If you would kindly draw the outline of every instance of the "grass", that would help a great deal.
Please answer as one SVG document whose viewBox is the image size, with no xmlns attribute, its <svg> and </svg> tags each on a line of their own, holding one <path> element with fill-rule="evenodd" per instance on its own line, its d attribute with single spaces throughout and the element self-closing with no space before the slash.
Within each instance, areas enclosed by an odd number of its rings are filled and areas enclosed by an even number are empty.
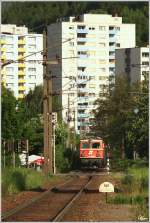
<svg viewBox="0 0 150 223">
<path fill-rule="evenodd" d="M 126 169 L 126 174 L 123 176 L 116 176 L 117 181 L 120 178 L 119 182 L 120 180 L 119 186 L 122 192 L 118 193 L 112 197 L 110 197 L 108 201 L 109 203 L 118 204 L 126 204 L 133 205 L 133 209 L 135 214 L 135 220 L 138 220 L 139 216 L 141 216 L 148 219 L 148 182 L 149 176 L 148 167 L 146 166 L 141 165 L 141 163 L 140 162 L 140 167 L 136 165 L 134 165 Z M 113 174 L 114 176 L 116 175 L 114 174 Z"/>
<path fill-rule="evenodd" d="M 47 179 L 43 173 L 42 172 L 38 172 L 34 170 L 31 169 L 21 168 L 10 169 L 6 168 L 6 169 L 2 171 L 2 193 L 4 196 L 8 194 L 12 194 L 17 193 L 24 190 L 29 190 L 40 187 L 46 180 Z"/>
</svg>

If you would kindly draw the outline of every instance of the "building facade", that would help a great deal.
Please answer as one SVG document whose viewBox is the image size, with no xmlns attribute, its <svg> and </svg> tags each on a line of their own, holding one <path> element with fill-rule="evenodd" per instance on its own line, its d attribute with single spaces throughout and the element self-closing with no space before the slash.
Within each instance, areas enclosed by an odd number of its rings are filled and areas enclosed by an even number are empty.
<svg viewBox="0 0 150 223">
<path fill-rule="evenodd" d="M 122 75 L 126 76 L 131 84 L 136 82 L 139 81 L 143 81 L 145 77 L 145 75 L 149 75 L 149 47 L 138 47 L 134 48 L 116 49 L 116 75 Z"/>
<path fill-rule="evenodd" d="M 1 46 L 1 58 L 2 64 L 10 61 L 14 61 L 8 65 L 1 68 L 1 74 L 2 82 L 4 86 L 14 92 L 14 96 L 19 99 L 24 97 L 28 93 L 30 89 L 32 90 L 38 85 L 43 83 L 43 69 L 42 62 L 43 58 L 42 54 L 43 46 L 43 34 L 33 34 L 29 33 L 27 27 L 18 27 L 15 25 L 1 25 L 1 36 L 0 40 Z"/>
<path fill-rule="evenodd" d="M 59 65 L 55 65 L 51 66 L 52 73 L 60 78 L 53 79 L 53 91 L 60 90 L 61 93 L 59 98 L 62 106 L 62 116 L 64 121 L 69 122 L 70 127 L 75 128 L 78 133 L 82 133 L 89 132 L 90 127 L 94 118 L 93 109 L 95 109 L 95 101 L 99 96 L 103 97 L 109 84 L 114 81 L 115 71 L 115 48 L 135 47 L 135 24 L 122 24 L 122 18 L 117 16 L 94 14 L 85 14 L 77 17 L 71 17 L 67 20 L 59 21 L 56 23 L 48 26 L 48 44 L 54 47 L 48 50 L 49 58 L 53 58 L 59 55 L 61 59 Z"/>
</svg>

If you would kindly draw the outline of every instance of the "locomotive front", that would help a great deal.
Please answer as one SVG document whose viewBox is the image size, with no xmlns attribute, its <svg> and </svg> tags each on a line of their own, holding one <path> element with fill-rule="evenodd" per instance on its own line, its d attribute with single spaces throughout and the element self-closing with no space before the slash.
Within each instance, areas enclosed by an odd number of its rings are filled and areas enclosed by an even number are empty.
<svg viewBox="0 0 150 223">
<path fill-rule="evenodd" d="M 95 166 L 99 168 L 103 166 L 104 160 L 104 143 L 102 139 L 84 139 L 80 140 L 80 158 L 82 166 L 85 166 L 90 167 Z"/>
</svg>

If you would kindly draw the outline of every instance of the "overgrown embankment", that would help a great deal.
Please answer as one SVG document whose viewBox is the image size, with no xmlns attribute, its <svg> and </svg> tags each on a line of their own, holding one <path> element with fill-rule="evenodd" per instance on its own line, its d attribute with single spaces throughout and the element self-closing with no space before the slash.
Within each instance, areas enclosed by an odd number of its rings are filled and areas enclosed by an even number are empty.
<svg viewBox="0 0 150 223">
<path fill-rule="evenodd" d="M 148 167 L 145 162 L 146 161 L 140 160 L 136 160 L 138 161 L 132 161 L 132 165 L 130 162 L 130 166 L 131 167 L 127 167 L 129 164 L 127 161 L 125 166 L 121 161 L 121 165 L 119 165 L 119 169 L 121 169 L 122 165 L 124 165 L 124 169 L 125 175 L 121 175 L 115 176 L 114 172 L 114 177 L 118 179 L 120 183 L 119 184 L 119 189 L 116 193 L 109 197 L 109 201 L 107 202 L 114 204 L 128 204 L 133 206 L 133 210 L 135 213 L 135 219 L 133 220 L 140 220 L 140 218 L 144 219 L 144 218 L 148 220 L 148 178 L 149 174 Z"/>
<path fill-rule="evenodd" d="M 47 182 L 57 177 L 55 177 L 51 175 L 47 176 L 46 176 L 41 172 L 35 171 L 37 170 L 22 168 L 7 168 L 2 171 L 2 193 L 3 197 L 7 195 L 9 195 L 17 193 L 22 191 L 36 189 L 36 188 L 40 188 Z"/>
</svg>

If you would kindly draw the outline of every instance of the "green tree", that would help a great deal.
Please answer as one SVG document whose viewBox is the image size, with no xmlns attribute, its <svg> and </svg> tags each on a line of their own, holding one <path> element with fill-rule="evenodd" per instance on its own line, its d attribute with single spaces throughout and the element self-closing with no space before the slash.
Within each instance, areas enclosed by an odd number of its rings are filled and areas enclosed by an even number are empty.
<svg viewBox="0 0 150 223">
<path fill-rule="evenodd" d="M 123 78 L 116 79 L 116 84 L 114 89 L 111 94 L 108 95 L 105 100 L 99 99 L 97 102 L 98 107 L 95 113 L 96 122 L 95 131 L 99 133 L 102 138 L 104 139 L 106 144 L 110 144 L 111 148 L 117 148 L 120 153 L 122 158 L 124 158 L 124 155 L 131 157 L 133 154 L 134 148 L 136 145 L 136 150 L 139 152 L 144 149 L 143 154 L 147 155 L 147 151 L 148 147 L 147 145 L 148 137 L 148 108 L 147 110 L 148 102 L 148 93 L 143 94 L 144 88 L 146 92 L 147 87 L 144 85 L 147 83 L 138 84 L 134 86 L 129 86 L 128 81 Z M 138 114 L 133 113 L 137 107 L 139 110 Z M 138 92 L 135 94 L 130 94 L 130 92 Z"/>
<path fill-rule="evenodd" d="M 2 121 L 2 138 L 5 139 L 10 139 L 15 138 L 17 126 L 16 112 L 16 108 L 17 102 L 12 92 L 4 87 L 3 85 L 2 88 Z"/>
</svg>

